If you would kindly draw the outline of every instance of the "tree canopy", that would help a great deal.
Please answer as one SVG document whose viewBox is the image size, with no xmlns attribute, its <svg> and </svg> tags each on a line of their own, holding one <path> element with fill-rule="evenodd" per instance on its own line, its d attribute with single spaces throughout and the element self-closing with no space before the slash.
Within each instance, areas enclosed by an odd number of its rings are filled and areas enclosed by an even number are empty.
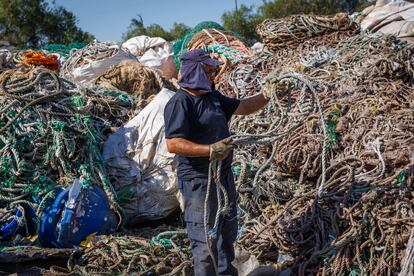
<svg viewBox="0 0 414 276">
<path fill-rule="evenodd" d="M 123 36 L 124 41 L 136 36 L 145 35 L 152 37 L 159 37 L 163 38 L 168 41 L 172 41 L 180 38 L 191 28 L 182 23 L 174 23 L 170 31 L 166 31 L 163 27 L 158 24 L 152 24 L 146 27 L 145 28 L 144 23 L 142 17 L 138 14 L 138 18 L 133 18 L 127 31 Z"/>
<path fill-rule="evenodd" d="M 77 19 L 73 14 L 62 7 L 57 7 L 54 3 L 50 4 L 46 1 L 42 0 L 0 0 L 0 36 L 2 40 L 5 40 L 18 47 L 33 47 L 35 48 L 47 43 L 67 44 L 73 42 L 89 42 L 93 39 L 92 35 L 81 30 L 77 25 Z"/>
<path fill-rule="evenodd" d="M 236 11 L 232 11 L 226 12 L 222 15 L 221 19 L 223 23 L 223 27 L 227 30 L 232 31 L 241 35 L 249 41 L 252 42 L 258 38 L 257 34 L 255 30 L 255 26 L 261 22 L 261 17 L 253 11 L 253 7 L 248 7 L 245 5 L 241 5 Z"/>
<path fill-rule="evenodd" d="M 258 13 L 257 15 L 263 19 L 266 18 L 280 18 L 295 14 L 310 14 L 310 13 L 322 15 L 327 15 L 336 13 L 341 12 L 347 12 L 351 13 L 357 10 L 361 9 L 370 2 L 366 0 L 275 0 L 273 1 L 265 1 L 263 5 L 258 8 Z"/>
</svg>

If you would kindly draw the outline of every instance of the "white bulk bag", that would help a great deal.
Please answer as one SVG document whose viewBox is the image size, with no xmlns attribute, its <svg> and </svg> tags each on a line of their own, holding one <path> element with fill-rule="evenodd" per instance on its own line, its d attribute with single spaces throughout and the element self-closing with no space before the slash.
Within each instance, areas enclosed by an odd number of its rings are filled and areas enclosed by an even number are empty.
<svg viewBox="0 0 414 276">
<path fill-rule="evenodd" d="M 104 159 L 108 169 L 111 180 L 119 198 L 121 206 L 125 209 L 128 224 L 134 224 L 146 220 L 155 220 L 166 217 L 179 206 L 176 170 L 178 162 L 175 154 L 168 153 L 165 139 L 164 112 L 165 105 L 175 92 L 163 88 L 148 105 L 134 118 L 109 137 L 104 146 Z"/>
</svg>

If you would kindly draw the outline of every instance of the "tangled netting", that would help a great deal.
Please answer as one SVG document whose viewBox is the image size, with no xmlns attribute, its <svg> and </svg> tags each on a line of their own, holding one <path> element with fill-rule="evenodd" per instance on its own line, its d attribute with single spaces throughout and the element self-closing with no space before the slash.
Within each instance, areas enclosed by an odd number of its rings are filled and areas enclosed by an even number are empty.
<svg viewBox="0 0 414 276">
<path fill-rule="evenodd" d="M 232 64 L 246 57 L 252 56 L 253 52 L 246 45 L 238 35 L 224 30 L 221 26 L 213 22 L 202 22 L 189 32 L 180 40 L 174 44 L 174 59 L 178 69 L 180 66 L 180 56 L 187 51 L 197 49 L 203 49 L 210 53 L 215 58 L 224 63 L 220 71 L 215 78 L 217 82 L 220 78 L 221 74 Z"/>
<path fill-rule="evenodd" d="M 340 13 L 334 16 L 295 15 L 287 18 L 277 19 L 267 19 L 257 26 L 257 32 L 265 44 L 266 50 L 274 51 L 291 46 L 301 44 L 305 39 L 334 31 L 341 31 L 356 28 L 356 24 L 351 21 L 347 14 L 343 13 Z"/>
<path fill-rule="evenodd" d="M 79 43 L 74 42 L 76 43 L 71 43 L 67 45 L 61 44 L 48 44 L 43 46 L 42 49 L 43 50 L 48 52 L 51 53 L 59 54 L 60 56 L 65 58 L 69 57 L 72 51 L 75 51 L 84 47 L 88 44 L 84 43 L 77 42 Z"/>
<path fill-rule="evenodd" d="M 224 94 L 241 98 L 259 91 L 266 85 L 273 87 L 275 97 L 267 108 L 256 114 L 233 120 L 231 127 L 237 133 L 235 142 L 241 145 L 236 151 L 234 169 L 239 195 L 239 207 L 242 216 L 238 243 L 240 247 L 258 256 L 261 260 L 276 263 L 279 255 L 290 256 L 279 266 L 292 268 L 295 274 L 304 275 L 393 275 L 402 270 L 409 271 L 413 253 L 414 199 L 413 193 L 414 111 L 414 46 L 405 44 L 391 36 L 352 34 L 348 31 L 335 31 L 304 41 L 293 50 L 288 46 L 269 55 L 263 55 L 242 61 L 226 72 L 219 85 Z M 314 100 L 303 98 L 306 90 L 314 91 Z M 283 27 L 274 30 L 275 41 Z M 250 140 L 256 140 L 254 145 L 242 145 Z"/>
<path fill-rule="evenodd" d="M 155 228 L 143 228 L 138 232 L 125 233 L 109 236 L 103 236 L 95 237 L 90 243 L 89 248 L 80 253 L 74 253 L 68 262 L 68 266 L 69 270 L 54 266 L 47 272 L 43 275 L 94 275 L 98 274 L 147 275 L 191 275 L 192 268 L 192 258 L 189 246 L 189 240 L 185 231 L 173 229 L 165 226 Z"/>
<path fill-rule="evenodd" d="M 30 67 L 22 66 L 3 73 L 0 78 L 0 210 L 3 215 L 0 219 L 0 225 L 7 221 L 6 212 L 15 214 L 15 209 L 20 206 L 31 206 L 41 212 L 47 199 L 53 197 L 56 187 L 64 187 L 72 183 L 74 178 L 79 178 L 84 186 L 98 185 L 103 187 L 112 203 L 116 208 L 116 203 L 111 186 L 106 173 L 101 155 L 101 150 L 106 133 L 112 127 L 118 127 L 135 115 L 137 111 L 136 99 L 123 92 L 104 90 L 95 90 L 78 87 L 66 80 L 60 78 L 52 71 L 39 67 L 34 69 Z"/>
<path fill-rule="evenodd" d="M 147 102 L 143 101 L 151 96 L 157 94 L 166 83 L 157 72 L 148 68 L 135 61 L 126 60 L 114 66 L 109 69 L 94 82 L 100 87 L 108 88 L 108 89 L 125 91 L 138 98 L 139 102 L 143 105 Z"/>
</svg>

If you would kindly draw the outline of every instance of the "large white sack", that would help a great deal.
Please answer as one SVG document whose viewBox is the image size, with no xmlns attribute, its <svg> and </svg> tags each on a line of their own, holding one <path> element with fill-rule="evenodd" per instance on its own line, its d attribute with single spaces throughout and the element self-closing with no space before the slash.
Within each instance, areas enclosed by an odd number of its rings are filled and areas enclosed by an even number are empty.
<svg viewBox="0 0 414 276">
<path fill-rule="evenodd" d="M 93 80 L 99 77 L 107 70 L 112 66 L 116 65 L 125 60 L 132 60 L 137 61 L 136 57 L 126 50 L 123 50 L 120 46 L 115 44 L 108 47 L 111 49 L 116 49 L 117 51 L 113 56 L 107 57 L 103 59 L 91 62 L 79 67 L 75 68 L 71 73 L 71 78 L 74 82 L 81 83 L 85 83 Z"/>
<path fill-rule="evenodd" d="M 377 32 L 385 34 L 391 34 L 403 40 L 414 42 L 414 4 L 403 0 L 386 0 L 384 1 L 377 1 L 376 5 L 366 10 L 367 16 L 361 21 L 361 28 L 370 32 Z"/>
<path fill-rule="evenodd" d="M 109 174 L 122 206 L 126 212 L 128 224 L 134 224 L 146 220 L 155 220 L 166 217 L 179 206 L 176 170 L 178 162 L 175 154 L 169 153 L 166 147 L 164 121 L 164 108 L 168 101 L 176 93 L 167 89 L 162 89 L 148 105 L 134 118 L 109 137 L 104 146 L 104 159 L 109 171 Z"/>
<path fill-rule="evenodd" d="M 173 53 L 172 44 L 168 42 L 164 39 L 159 37 L 150 37 L 142 35 L 130 39 L 123 43 L 121 47 L 128 49 L 131 53 L 135 55 L 140 63 L 144 65 L 153 69 L 157 69 L 161 70 L 164 76 L 168 79 L 176 77 L 176 69 L 173 60 Z"/>
</svg>

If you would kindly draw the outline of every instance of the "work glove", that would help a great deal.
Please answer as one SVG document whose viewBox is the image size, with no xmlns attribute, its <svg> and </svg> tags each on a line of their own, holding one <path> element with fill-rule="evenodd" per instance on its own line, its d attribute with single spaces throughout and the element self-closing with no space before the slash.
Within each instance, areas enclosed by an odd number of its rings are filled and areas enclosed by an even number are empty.
<svg viewBox="0 0 414 276">
<path fill-rule="evenodd" d="M 234 147 L 231 137 L 229 137 L 215 143 L 211 145 L 210 146 L 210 160 L 216 160 L 221 161 L 225 159 L 229 154 Z"/>
<path fill-rule="evenodd" d="M 270 100 L 273 91 L 272 90 L 272 85 L 270 84 L 266 84 L 263 88 L 263 92 L 262 90 L 263 95 L 266 100 Z"/>
</svg>

